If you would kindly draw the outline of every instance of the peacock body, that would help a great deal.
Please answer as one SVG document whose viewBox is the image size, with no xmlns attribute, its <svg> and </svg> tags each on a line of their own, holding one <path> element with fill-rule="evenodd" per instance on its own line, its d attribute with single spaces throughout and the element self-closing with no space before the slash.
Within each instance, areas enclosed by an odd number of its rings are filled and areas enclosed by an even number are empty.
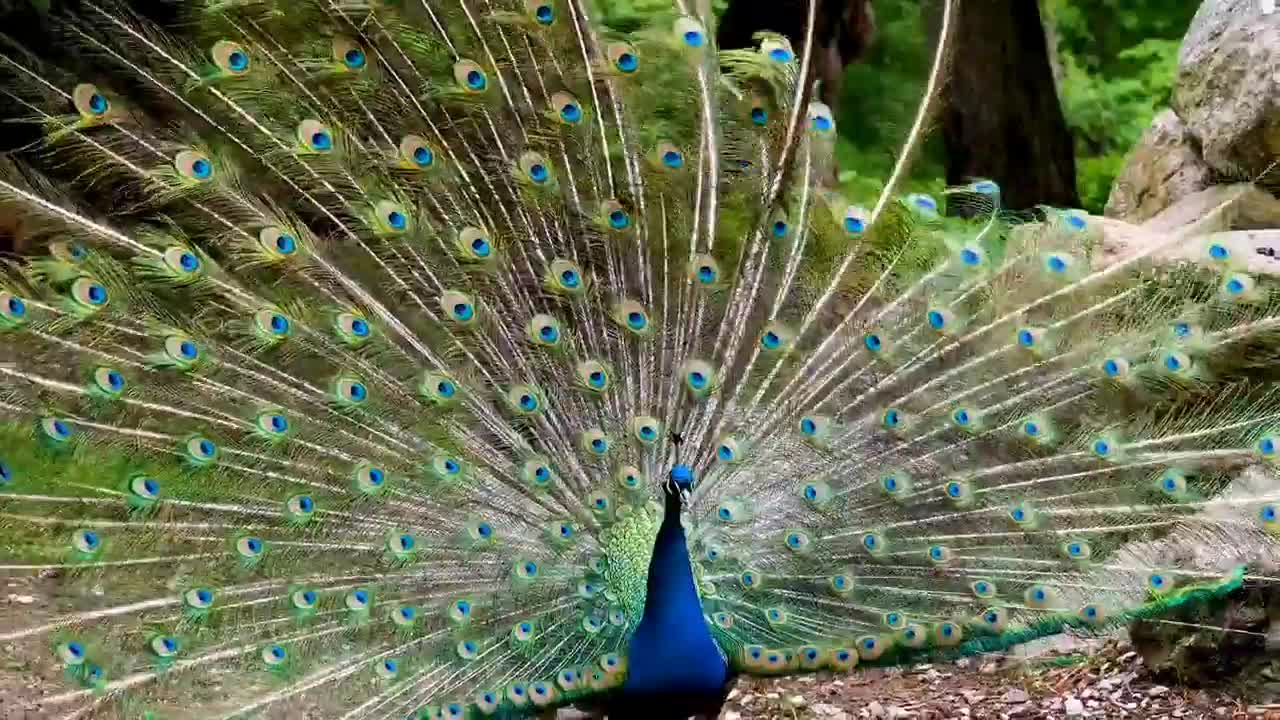
<svg viewBox="0 0 1280 720">
<path fill-rule="evenodd" d="M 981 180 L 936 197 L 897 192 L 945 76 L 951 1 L 922 109 L 882 194 L 858 206 L 824 185 L 836 131 L 830 108 L 807 99 L 810 50 L 766 34 L 757 48 L 715 53 L 709 8 L 682 1 L 634 34 L 612 32 L 583 0 L 346 1 L 208 0 L 164 28 L 117 4 L 92 4 L 58 17 L 58 62 L 9 42 L 0 58 L 6 100 L 40 137 L 4 162 L 0 204 L 47 253 L 7 262 L 1 282 L 0 569 L 10 576 L 53 575 L 63 592 L 47 614 L 6 613 L 0 637 L 59 687 L 19 702 L 70 717 L 216 717 L 466 718 L 523 716 L 571 703 L 594 704 L 621 718 L 714 714 L 733 676 L 836 670 L 988 651 L 1068 628 L 1099 629 L 1221 596 L 1239 585 L 1279 524 L 1275 488 L 1229 489 L 1236 468 L 1277 457 L 1280 400 L 1271 372 L 1280 309 L 1269 281 L 1243 271 L 1249 250 L 1191 228 L 1109 266 L 1098 263 L 1099 222 L 1080 211 L 1045 209 L 1036 222 L 1013 223 L 1001 210 L 997 185 Z M 1137 560 L 1125 547 L 1174 536 L 1232 559 L 1231 571 Z M 1201 262 L 1169 270 L 1147 260 L 1172 244 L 1201 243 Z"/>
</svg>

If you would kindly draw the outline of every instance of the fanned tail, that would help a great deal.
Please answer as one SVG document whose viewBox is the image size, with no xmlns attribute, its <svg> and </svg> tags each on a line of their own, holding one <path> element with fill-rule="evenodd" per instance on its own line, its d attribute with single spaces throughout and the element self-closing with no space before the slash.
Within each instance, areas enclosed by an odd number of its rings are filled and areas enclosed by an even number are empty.
<svg viewBox="0 0 1280 720">
<path fill-rule="evenodd" d="M 57 18 L 67 56 L 55 64 L 16 49 L 0 54 L 5 96 L 41 137 L 0 168 L 0 202 L 49 253 L 5 266 L 0 281 L 4 426 L 0 426 L 0 569 L 16 575 L 57 574 L 61 595 L 51 613 L 0 626 L 0 639 L 68 686 L 39 702 L 77 717 L 142 712 L 238 717 L 316 706 L 345 718 L 514 716 L 622 691 L 631 639 L 645 614 L 652 548 L 679 468 L 691 573 L 709 632 L 736 671 L 771 674 L 986 651 L 1069 627 L 1098 628 L 1216 598 L 1259 576 L 1245 566 L 1272 552 L 1276 489 L 1232 484 L 1239 467 L 1276 458 L 1280 412 L 1268 365 L 1278 322 L 1269 280 L 1244 273 L 1246 250 L 1209 235 L 1200 262 L 1170 271 L 1151 262 L 1162 249 L 1198 242 L 1193 228 L 1112 265 L 1096 266 L 1099 223 L 1080 211 L 1048 209 L 1032 224 L 1007 217 L 996 184 L 981 180 L 937 197 L 898 194 L 945 80 L 953 2 L 948 2 L 923 105 L 882 195 L 852 203 L 827 187 L 836 118 L 803 87 L 815 50 L 766 33 L 757 48 L 716 54 L 707 4 L 681 5 L 626 36 L 600 24 L 583 1 L 290 4 L 247 0 L 194 7 L 189 23 L 166 30 L 113 3 Z M 1160 555 L 1170 538 L 1197 543 L 1231 567 L 1186 566 Z"/>
</svg>

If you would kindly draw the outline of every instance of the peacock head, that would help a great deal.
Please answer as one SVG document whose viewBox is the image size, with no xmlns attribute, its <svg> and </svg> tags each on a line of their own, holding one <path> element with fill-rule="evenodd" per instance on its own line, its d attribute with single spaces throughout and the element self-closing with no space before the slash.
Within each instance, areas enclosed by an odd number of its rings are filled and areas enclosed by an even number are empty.
<svg viewBox="0 0 1280 720">
<path fill-rule="evenodd" d="M 688 504 L 694 482 L 694 474 L 691 467 L 682 463 L 673 466 L 669 473 L 668 482 L 664 484 L 664 490 L 669 500 L 675 500 L 683 505 Z"/>
</svg>

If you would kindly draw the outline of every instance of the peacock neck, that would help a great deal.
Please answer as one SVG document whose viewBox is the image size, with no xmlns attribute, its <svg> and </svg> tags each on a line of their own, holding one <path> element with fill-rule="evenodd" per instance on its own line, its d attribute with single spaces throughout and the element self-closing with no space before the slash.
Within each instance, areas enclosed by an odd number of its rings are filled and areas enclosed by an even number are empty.
<svg viewBox="0 0 1280 720">
<path fill-rule="evenodd" d="M 675 693 L 699 696 L 719 696 L 729 675 L 727 665 L 706 624 L 689 557 L 684 528 L 681 522 L 682 503 L 678 490 L 670 489 L 665 494 L 665 514 L 655 540 L 649 567 L 645 605 L 641 621 L 632 639 L 628 657 L 628 676 L 623 692 L 634 694 L 665 695 Z"/>
</svg>

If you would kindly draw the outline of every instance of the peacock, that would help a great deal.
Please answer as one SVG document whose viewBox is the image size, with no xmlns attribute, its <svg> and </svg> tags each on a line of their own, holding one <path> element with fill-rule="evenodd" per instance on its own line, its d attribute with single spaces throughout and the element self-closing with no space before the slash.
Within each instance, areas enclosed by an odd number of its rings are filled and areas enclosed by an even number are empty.
<svg viewBox="0 0 1280 720">
<path fill-rule="evenodd" d="M 0 209 L 22 247 L 0 267 L 0 572 L 56 588 L 38 604 L 0 611 L 10 708 L 65 718 L 307 717 L 469 720 L 534 716 L 573 704 L 613 718 L 715 717 L 736 677 L 843 671 L 995 652 L 1035 638 L 1190 615 L 1266 575 L 1280 521 L 1280 486 L 1236 477 L 1280 458 L 1280 294 L 1237 235 L 1209 232 L 1226 207 L 1119 258 L 1106 257 L 1104 219 L 1070 207 L 1011 213 L 990 179 L 914 193 L 908 172 L 944 90 L 958 0 L 946 0 L 922 102 L 880 193 L 861 198 L 831 182 L 837 118 L 812 92 L 812 45 L 764 31 L 750 47 L 717 52 L 711 4 L 681 0 L 623 32 L 588 0 L 200 0 L 160 20 L 122 2 L 99 0 L 50 12 L 48 48 L 6 26 L 0 61 L 7 132 L 30 134 L 0 161 Z M 1218 566 L 1187 561 L 1187 549 L 1228 559 Z M 811 1 L 802 40 L 815 32 Z"/>
</svg>

